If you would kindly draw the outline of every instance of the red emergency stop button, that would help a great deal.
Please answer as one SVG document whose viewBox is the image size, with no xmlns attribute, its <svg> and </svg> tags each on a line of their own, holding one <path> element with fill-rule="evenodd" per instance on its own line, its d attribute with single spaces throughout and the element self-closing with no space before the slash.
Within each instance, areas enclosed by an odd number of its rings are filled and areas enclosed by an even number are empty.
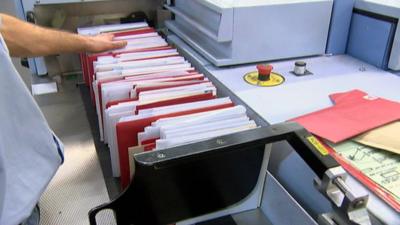
<svg viewBox="0 0 400 225">
<path fill-rule="evenodd" d="M 270 75 L 273 69 L 273 66 L 268 64 L 259 64 L 258 66 L 257 64 L 258 75 L 258 79 L 261 81 L 268 81 L 270 79 Z"/>
</svg>

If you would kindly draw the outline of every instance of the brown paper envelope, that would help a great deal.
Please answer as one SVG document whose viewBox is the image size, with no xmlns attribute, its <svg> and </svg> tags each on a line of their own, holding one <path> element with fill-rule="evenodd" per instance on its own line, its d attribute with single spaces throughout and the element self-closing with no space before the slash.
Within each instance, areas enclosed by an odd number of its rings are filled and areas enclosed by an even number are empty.
<svg viewBox="0 0 400 225">
<path fill-rule="evenodd" d="M 400 122 L 398 121 L 375 129 L 358 136 L 353 139 L 355 141 L 362 144 L 381 149 L 395 153 L 400 154 Z"/>
<path fill-rule="evenodd" d="M 138 153 L 144 152 L 144 146 L 140 145 L 138 146 L 136 146 L 128 148 L 129 161 L 130 173 L 130 177 L 132 178 L 134 174 L 135 170 L 135 168 L 134 155 Z"/>
</svg>

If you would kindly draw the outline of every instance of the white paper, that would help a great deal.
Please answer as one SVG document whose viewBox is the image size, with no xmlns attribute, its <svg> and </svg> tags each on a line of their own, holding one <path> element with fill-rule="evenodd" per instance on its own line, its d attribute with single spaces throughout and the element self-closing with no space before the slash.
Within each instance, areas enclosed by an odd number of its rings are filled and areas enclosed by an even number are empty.
<svg viewBox="0 0 400 225">
<path fill-rule="evenodd" d="M 257 126 L 254 122 L 253 120 L 251 124 L 251 125 L 242 126 L 233 128 L 219 130 L 197 134 L 180 137 L 176 138 L 168 139 L 162 139 L 156 140 L 156 150 L 158 150 L 177 146 L 205 140 L 216 137 L 234 133 L 243 131 L 256 128 Z"/>
</svg>

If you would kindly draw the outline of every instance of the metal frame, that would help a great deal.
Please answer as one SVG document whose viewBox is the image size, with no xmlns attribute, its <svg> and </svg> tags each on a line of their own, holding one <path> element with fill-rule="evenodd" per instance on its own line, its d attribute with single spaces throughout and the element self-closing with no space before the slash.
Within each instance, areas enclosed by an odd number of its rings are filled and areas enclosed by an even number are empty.
<svg viewBox="0 0 400 225">
<path fill-rule="evenodd" d="M 198 143 L 157 151 L 142 153 L 135 155 L 135 175 L 131 184 L 123 193 L 114 200 L 93 209 L 89 213 L 90 225 L 96 225 L 96 214 L 105 209 L 110 209 L 114 211 L 117 223 L 121 225 L 126 224 L 145 225 L 168 224 L 217 211 L 235 204 L 251 193 L 257 182 L 262 162 L 265 145 L 279 141 L 287 141 L 313 170 L 319 178 L 323 180 L 326 170 L 340 166 L 330 155 L 323 155 L 306 139 L 312 135 L 296 123 L 284 123 L 220 137 Z"/>
</svg>

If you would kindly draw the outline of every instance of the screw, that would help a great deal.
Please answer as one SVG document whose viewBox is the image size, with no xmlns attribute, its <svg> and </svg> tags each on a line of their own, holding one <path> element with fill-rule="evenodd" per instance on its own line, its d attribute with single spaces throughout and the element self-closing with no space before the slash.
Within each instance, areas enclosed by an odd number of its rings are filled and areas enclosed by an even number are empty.
<svg viewBox="0 0 400 225">
<path fill-rule="evenodd" d="M 157 158 L 162 159 L 166 157 L 166 155 L 162 153 L 157 153 Z"/>
<path fill-rule="evenodd" d="M 358 208 L 364 205 L 364 200 L 362 199 L 359 200 L 354 203 L 355 208 Z"/>
<path fill-rule="evenodd" d="M 226 143 L 223 139 L 217 139 L 216 142 L 217 144 L 222 145 Z"/>
</svg>

